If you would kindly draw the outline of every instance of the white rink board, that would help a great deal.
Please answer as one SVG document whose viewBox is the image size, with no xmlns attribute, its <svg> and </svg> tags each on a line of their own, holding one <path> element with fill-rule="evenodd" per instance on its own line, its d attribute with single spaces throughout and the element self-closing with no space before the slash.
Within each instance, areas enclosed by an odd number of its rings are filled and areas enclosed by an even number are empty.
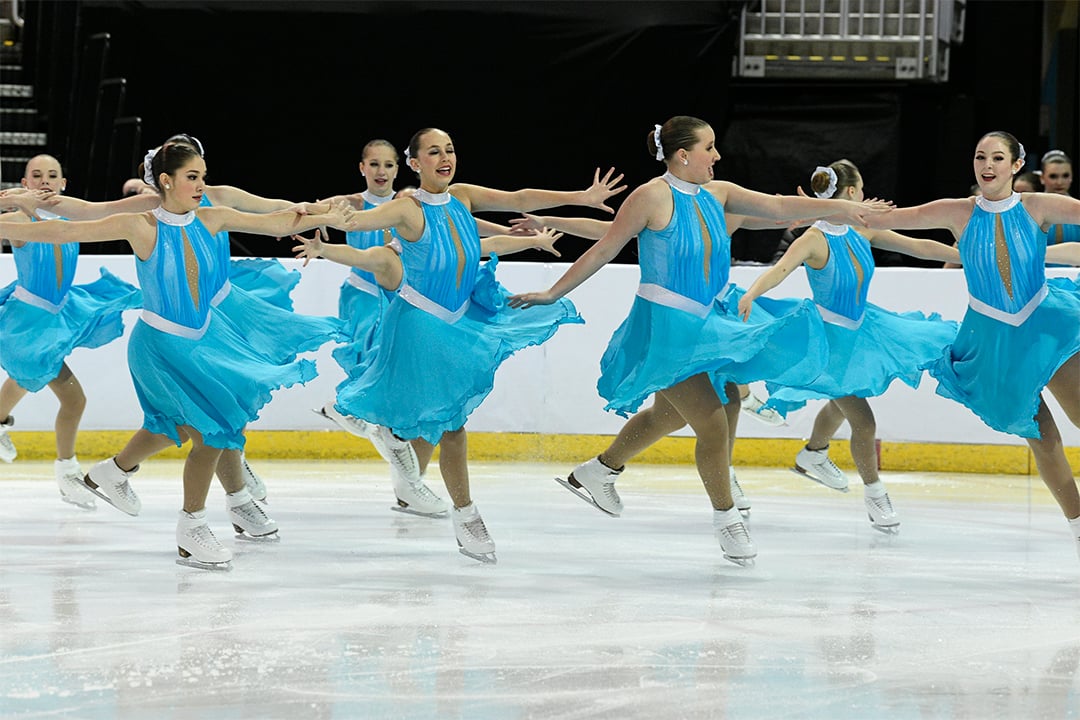
<svg viewBox="0 0 1080 720">
<path fill-rule="evenodd" d="M 563 326 L 545 345 L 524 350 L 507 361 L 498 371 L 493 391 L 469 419 L 468 430 L 484 432 L 530 432 L 572 434 L 615 434 L 625 420 L 603 410 L 604 402 L 595 391 L 599 362 L 608 340 L 631 306 L 639 275 L 636 265 L 609 265 L 569 295 L 587 324 Z M 935 394 L 936 382 L 927 375 L 917 391 L 895 382 L 887 393 L 871 401 L 883 441 L 1020 445 L 1020 438 L 992 431 L 967 409 Z M 143 419 L 126 368 L 126 340 L 139 314 L 135 310 L 125 314 L 125 336 L 101 349 L 75 351 L 68 363 L 85 388 L 88 402 L 81 428 L 88 430 L 119 430 L 139 428 Z M 967 297 L 961 270 L 878 267 L 868 299 L 888 310 L 938 312 L 947 319 L 962 319 Z M 327 423 L 309 410 L 329 400 L 344 374 L 331 358 L 332 344 L 309 356 L 316 360 L 321 375 L 307 385 L 280 390 L 251 428 L 255 430 L 325 430 Z M 300 270 L 303 278 L 293 294 L 295 310 L 302 313 L 336 315 L 338 291 L 348 269 L 326 261 L 317 261 Z M 500 260 L 498 280 L 513 293 L 548 288 L 569 267 L 567 263 L 518 263 Z M 50 430 L 53 426 L 57 402 L 47 389 L 23 399 L 16 409 L 19 430 Z M 809 433 L 817 403 L 792 415 L 786 427 L 774 428 L 752 422 L 740 423 L 740 437 L 805 438 Z M 82 255 L 75 284 L 93 281 L 101 265 L 128 282 L 137 283 L 132 256 Z M 776 297 L 809 295 L 805 274 L 801 269 L 769 294 Z M 1068 423 L 1056 402 L 1045 392 L 1067 445 L 1080 445 L 1080 430 Z M 765 266 L 732 267 L 731 280 L 746 288 Z M 14 281 L 16 274 L 12 255 L 0 254 L 0 287 Z M 1050 268 L 1047 275 L 1076 277 L 1076 268 Z M 285 258 L 282 264 L 299 269 L 300 262 Z M 839 435 L 847 437 L 846 424 Z"/>
</svg>

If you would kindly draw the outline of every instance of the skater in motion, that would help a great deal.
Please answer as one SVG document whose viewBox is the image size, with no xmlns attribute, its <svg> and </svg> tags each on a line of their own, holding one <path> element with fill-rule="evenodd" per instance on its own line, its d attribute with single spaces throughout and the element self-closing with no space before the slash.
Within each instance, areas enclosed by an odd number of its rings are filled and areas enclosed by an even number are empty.
<svg viewBox="0 0 1080 720">
<path fill-rule="evenodd" d="M 328 205 L 326 212 L 300 216 L 290 211 L 268 214 L 248 214 L 228 208 L 199 208 L 205 188 L 206 163 L 197 151 L 182 143 L 166 144 L 153 156 L 151 177 L 161 193 L 161 206 L 149 212 L 116 214 L 96 221 L 24 223 L 0 223 L 0 235 L 24 242 L 66 243 L 126 240 L 132 247 L 143 298 L 143 314 L 132 332 L 128 347 L 129 369 L 144 416 L 143 430 L 166 437 L 175 445 L 191 442 L 183 473 L 184 499 L 175 534 L 179 563 L 213 569 L 231 569 L 232 552 L 219 542 L 207 523 L 205 503 L 218 458 L 224 448 L 243 449 L 243 428 L 256 417 L 274 389 L 313 379 L 316 370 L 309 359 L 278 363 L 247 344 L 244 329 L 219 310 L 221 275 L 227 271 L 220 246 L 225 240 L 222 230 L 280 236 L 321 226 L 340 226 L 349 218 L 346 209 Z M 233 527 L 252 537 L 272 537 L 278 529 L 240 481 L 227 491 L 226 507 Z M 132 471 L 116 470 L 85 478 L 86 487 L 127 514 L 137 515 L 142 505 L 127 480 Z"/>
<path fill-rule="evenodd" d="M 400 277 L 382 282 L 372 272 L 353 265 L 339 291 L 338 317 L 345 323 L 346 342 L 333 351 L 332 356 L 347 375 L 352 373 L 375 345 L 379 326 L 394 292 L 400 283 Z M 447 516 L 451 506 L 425 483 L 410 453 L 395 443 L 389 430 L 340 413 L 334 407 L 336 401 L 330 400 L 314 411 L 347 432 L 370 441 L 382 457 L 389 463 L 396 502 L 392 509 L 423 517 L 442 518 Z M 362 192 L 330 197 L 329 202 L 344 202 L 357 211 L 369 210 L 395 199 L 394 183 L 399 173 L 399 154 L 393 144 L 383 138 L 366 142 L 361 154 L 360 171 L 366 186 Z M 386 229 L 354 230 L 346 233 L 347 246 L 359 250 L 388 246 L 395 242 L 393 231 Z M 406 473 L 399 469 L 406 465 L 413 469 Z M 302 237 L 293 238 L 303 243 Z"/>
<path fill-rule="evenodd" d="M 525 347 L 546 342 L 563 323 L 582 322 L 569 300 L 529 313 L 512 312 L 505 302 L 509 294 L 494 279 L 499 254 L 523 246 L 521 237 L 493 236 L 482 247 L 472 211 L 524 212 L 571 203 L 610 211 L 605 202 L 623 189 L 610 171 L 584 191 L 519 190 L 511 192 L 470 184 L 452 184 L 458 160 L 454 143 L 446 132 L 430 127 L 413 134 L 405 160 L 419 178 L 419 187 L 411 198 L 400 198 L 355 215 L 345 231 L 392 229 L 402 241 L 401 264 L 405 277 L 382 319 L 379 344 L 369 361 L 337 388 L 336 411 L 389 429 L 388 443 L 403 474 L 416 474 L 429 463 L 436 445 L 440 446 L 439 468 L 453 505 L 451 515 L 457 543 L 462 554 L 486 562 L 495 562 L 495 546 L 470 492 L 465 421 L 492 389 L 496 370 L 507 357 Z M 328 246 L 307 241 L 297 249 L 301 256 L 315 257 Z M 479 259 L 486 251 L 492 258 L 482 266 Z M 389 288 L 395 285 L 392 276 L 380 283 Z M 360 261 L 351 252 L 349 263 Z"/>
<path fill-rule="evenodd" d="M 294 314 L 290 294 L 301 279 L 296 270 L 286 270 L 277 258 L 231 258 L 231 240 L 226 232 L 216 246 L 221 254 L 217 279 L 220 284 L 213 294 L 221 293 L 218 309 L 231 317 L 236 325 L 244 326 L 246 340 L 259 351 L 281 362 L 291 362 L 298 352 L 315 350 L 328 341 L 339 339 L 341 323 L 334 318 Z M 206 184 L 200 202 L 200 207 L 222 206 L 249 213 L 268 213 L 285 210 L 306 214 L 314 205 L 261 197 L 234 186 Z M 119 212 L 147 212 L 161 205 L 161 196 L 155 188 L 152 194 L 139 194 L 114 201 L 90 202 L 75 198 L 63 198 L 57 204 L 58 211 L 78 220 L 98 219 Z M 116 466 L 131 469 L 173 444 L 169 438 L 140 431 L 119 455 L 97 463 L 90 471 L 91 477 L 113 471 Z M 255 499 L 266 502 L 268 493 L 265 481 L 252 469 L 243 450 L 225 449 L 219 459 L 216 472 L 222 483 L 231 487 L 240 479 Z M 169 137 L 165 144 L 187 146 L 205 159 L 204 145 L 195 137 L 184 132 Z M 160 148 L 149 150 L 140 168 L 143 185 L 154 188 L 152 160 Z"/>
<path fill-rule="evenodd" d="M 799 340 L 812 337 L 810 303 L 785 316 L 774 316 L 761 308 L 745 326 L 734 311 L 741 291 L 729 284 L 730 238 L 726 224 L 726 212 L 774 220 L 813 218 L 839 214 L 858 222 L 863 215 L 888 205 L 766 195 L 714 179 L 713 166 L 719 159 L 713 128 L 701 119 L 676 115 L 646 135 L 649 154 L 665 164 L 666 172 L 634 190 L 623 203 L 609 229 L 549 290 L 513 296 L 511 306 L 525 308 L 558 301 L 613 259 L 631 238 L 638 237 L 641 282 L 628 319 L 616 330 L 601 361 L 601 373 L 597 387 L 609 409 L 626 417 L 653 395 L 652 408 L 632 416 L 606 450 L 577 467 L 561 484 L 609 515 L 619 515 L 624 507 L 614 485 L 626 462 L 665 434 L 689 423 L 696 436 L 695 461 L 713 510 L 714 528 L 725 558 L 739 565 L 752 565 L 758 552 L 733 498 L 729 476 L 729 416 L 739 414 L 740 400 L 736 385 L 769 378 L 793 382 L 810 380 L 824 365 L 824 347 Z"/>
<path fill-rule="evenodd" d="M 855 228 L 819 220 L 791 244 L 779 261 L 754 281 L 738 303 L 739 315 L 748 319 L 754 301 L 789 277 L 798 267 L 804 264 L 815 305 L 822 318 L 829 359 L 825 370 L 808 384 L 795 387 L 767 383 L 770 407 L 775 407 L 784 416 L 813 399 L 828 400 L 815 417 L 812 433 L 805 447 L 796 456 L 794 471 L 833 490 L 848 492 L 848 477 L 829 457 L 829 443 L 845 420 L 850 425 L 852 457 L 864 485 L 864 505 L 874 528 L 890 534 L 899 530 L 900 518 L 878 473 L 876 453 L 876 420 L 867 398 L 882 394 L 896 378 L 915 388 L 919 385 L 924 367 L 936 359 L 954 338 L 958 324 L 918 312 L 894 313 L 866 301 L 875 268 L 872 246 L 927 259 L 959 262 L 958 250 L 935 241 L 911 238 L 889 231 Z M 850 160 L 839 160 L 826 167 L 818 167 L 810 178 L 815 197 L 861 201 L 865 198 L 862 174 Z"/>
<path fill-rule="evenodd" d="M 96 509 L 95 498 L 81 483 L 83 473 L 76 452 L 77 432 L 87 402 L 83 388 L 65 360 L 77 347 L 98 348 L 123 335 L 122 311 L 138 307 L 140 300 L 139 290 L 102 268 L 100 278 L 86 285 L 73 285 L 79 254 L 78 241 L 54 246 L 11 240 L 17 275 L 16 281 L 0 291 L 0 365 L 8 375 L 0 387 L 0 461 L 13 462 L 18 452 L 7 431 L 14 425 L 13 409 L 28 394 L 48 387 L 60 402 L 55 421 L 56 458 L 53 471 L 62 500 L 85 510 Z M 5 202 L 19 205 L 24 212 L 3 214 L 3 221 L 29 223 L 61 218 L 42 204 L 55 205 L 51 198 L 62 193 L 67 183 L 60 162 L 52 155 L 42 154 L 31 158 L 26 164 L 22 185 L 27 191 L 10 194 Z"/>
<path fill-rule="evenodd" d="M 967 406 L 991 428 L 1027 439 L 1040 474 L 1065 516 L 1077 551 L 1080 555 L 1080 498 L 1056 422 L 1041 394 L 1045 388 L 1052 393 L 1071 422 L 1080 428 L 1080 293 L 1075 280 L 1046 277 L 1045 262 L 1069 262 L 1069 243 L 1047 248 L 1046 228 L 1054 224 L 1080 224 L 1080 200 L 1054 193 L 1017 193 L 1012 190 L 1012 177 L 1023 167 L 1025 156 L 1022 145 L 1007 131 L 991 131 L 977 141 L 972 164 L 981 195 L 962 199 L 942 199 L 866 219 L 872 228 L 948 229 L 957 240 L 970 299 L 956 338 L 940 359 L 927 368 L 938 382 L 937 393 Z"/>
</svg>

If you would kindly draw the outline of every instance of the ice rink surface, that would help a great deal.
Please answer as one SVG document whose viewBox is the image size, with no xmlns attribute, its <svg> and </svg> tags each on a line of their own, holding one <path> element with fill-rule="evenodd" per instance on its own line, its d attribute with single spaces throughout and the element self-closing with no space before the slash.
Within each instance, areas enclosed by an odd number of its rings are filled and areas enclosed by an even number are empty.
<svg viewBox="0 0 1080 720">
<path fill-rule="evenodd" d="M 706 718 L 1080 719 L 1080 563 L 1063 518 L 1036 477 L 882 473 L 903 524 L 893 538 L 870 528 L 857 478 L 846 496 L 779 469 L 739 468 L 739 478 L 752 503 L 751 530 L 760 554 L 754 569 L 724 561 L 712 532 L 710 507 L 691 467 L 632 465 L 617 483 L 627 508 L 621 518 L 605 517 L 551 480 L 571 469 L 560 465 L 473 463 L 473 496 L 497 545 L 498 565 L 484 565 L 458 554 L 450 522 L 391 513 L 392 491 L 383 464 L 254 460 L 252 464 L 270 487 L 268 511 L 281 525 L 279 544 L 260 544 L 234 539 L 217 484 L 208 503 L 211 527 L 236 554 L 232 573 L 178 567 L 173 537 L 180 500 L 180 462 L 152 459 L 134 478 L 144 509 L 133 519 L 102 503 L 91 513 L 60 503 L 50 463 L 17 461 L 0 467 L 0 718 L 98 719 L 292 718 L 631 719 Z M 446 495 L 434 467 L 430 485 Z"/>
</svg>

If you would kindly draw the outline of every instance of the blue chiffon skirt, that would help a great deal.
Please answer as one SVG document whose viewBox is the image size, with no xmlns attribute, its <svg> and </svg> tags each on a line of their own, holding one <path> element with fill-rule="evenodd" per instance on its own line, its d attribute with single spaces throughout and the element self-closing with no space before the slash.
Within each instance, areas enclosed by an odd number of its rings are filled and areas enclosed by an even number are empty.
<svg viewBox="0 0 1080 720">
<path fill-rule="evenodd" d="M 293 310 L 291 293 L 301 281 L 301 274 L 298 270 L 287 270 L 277 258 L 243 258 L 230 260 L 230 281 L 234 287 L 238 287 L 266 302 L 286 310 Z"/>
<path fill-rule="evenodd" d="M 1039 438 L 1040 434 L 1035 419 L 1042 391 L 1059 368 L 1080 351 L 1080 285 L 1075 279 L 1053 278 L 1047 281 L 1048 295 L 1022 325 L 1015 327 L 967 309 L 955 340 L 928 369 L 938 382 L 937 393 L 965 405 L 994 430 L 1027 438 Z"/>
<path fill-rule="evenodd" d="M 451 324 L 411 305 L 396 295 L 391 301 L 381 322 L 375 349 L 337 389 L 336 409 L 342 412 L 388 428 L 404 439 L 422 438 L 435 445 L 445 432 L 461 429 L 470 415 L 490 393 L 498 367 L 518 350 L 547 341 L 563 323 L 584 323 L 571 302 L 565 298 L 551 305 L 516 310 L 505 305 L 510 293 L 495 280 L 496 258 L 481 266 L 467 312 Z"/>
<path fill-rule="evenodd" d="M 655 392 L 669 388 L 697 374 L 707 373 L 722 402 L 726 402 L 725 385 L 730 382 L 744 384 L 761 380 L 781 380 L 789 383 L 808 382 L 820 373 L 827 359 L 821 318 L 810 301 L 790 301 L 781 304 L 764 297 L 754 302 L 748 322 L 738 316 L 737 305 L 745 291 L 733 285 L 724 298 L 714 301 L 705 317 L 656 303 L 637 296 L 626 319 L 615 331 L 601 360 L 601 373 L 597 386 L 599 394 L 608 401 L 605 409 L 625 417 L 634 412 Z"/>
<path fill-rule="evenodd" d="M 55 313 L 14 297 L 15 282 L 0 290 L 0 366 L 21 387 L 31 392 L 39 391 L 58 376 L 66 359 L 76 347 L 97 348 L 119 338 L 124 331 L 122 311 L 140 307 L 142 300 L 141 291 L 101 267 L 101 277 L 90 284 L 71 286 L 61 309 Z"/>
<path fill-rule="evenodd" d="M 936 312 L 928 317 L 920 312 L 895 313 L 868 303 L 861 325 L 854 330 L 830 323 L 824 323 L 829 356 L 828 364 L 820 375 L 809 383 L 797 386 L 786 386 L 771 382 L 765 384 L 770 395 L 765 407 L 774 408 L 783 415 L 803 407 L 809 399 L 832 399 L 852 396 L 866 398 L 882 395 L 896 379 L 914 388 L 918 388 L 926 367 L 941 357 L 944 348 L 955 339 L 959 325 L 956 321 L 944 321 Z"/>
<path fill-rule="evenodd" d="M 363 358 L 373 350 L 382 316 L 389 304 L 389 299 L 386 293 L 381 292 L 377 295 L 366 292 L 346 282 L 341 287 L 339 301 L 339 317 L 344 323 L 343 334 L 347 339 L 344 344 L 334 350 L 332 356 L 348 376 L 360 365 Z"/>
</svg>

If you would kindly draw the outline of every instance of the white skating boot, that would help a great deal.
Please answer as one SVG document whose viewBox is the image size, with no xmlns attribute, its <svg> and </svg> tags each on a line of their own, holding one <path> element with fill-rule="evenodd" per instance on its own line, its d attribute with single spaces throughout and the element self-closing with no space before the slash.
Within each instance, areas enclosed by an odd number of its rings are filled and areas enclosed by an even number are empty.
<svg viewBox="0 0 1080 720">
<path fill-rule="evenodd" d="M 10 416 L 5 420 L 0 423 L 0 461 L 11 463 L 17 456 L 17 451 L 15 446 L 8 433 L 10 429 L 14 424 L 14 417 Z"/>
<path fill-rule="evenodd" d="M 312 411 L 336 424 L 342 429 L 351 434 L 365 439 L 369 438 L 372 430 L 372 426 L 364 420 L 351 416 L 345 415 L 337 411 L 334 406 L 334 402 L 330 401 L 320 408 Z"/>
<path fill-rule="evenodd" d="M 1076 542 L 1075 544 L 1078 556 L 1080 556 L 1080 517 L 1068 520 L 1069 525 Z"/>
<path fill-rule="evenodd" d="M 495 545 L 489 535 L 485 525 L 474 503 L 462 508 L 454 508 L 452 512 L 453 526 L 459 549 L 462 554 L 482 562 L 492 564 L 497 562 L 495 555 Z"/>
<path fill-rule="evenodd" d="M 176 560 L 176 564 L 201 569 L 227 571 L 232 569 L 232 552 L 221 544 L 214 535 L 207 524 L 205 509 L 192 513 L 180 510 L 176 533 L 176 539 L 179 556 Z"/>
<path fill-rule="evenodd" d="M 743 491 L 737 479 L 736 472 L 734 466 L 729 466 L 730 485 L 732 497 L 735 505 L 744 518 L 748 518 L 750 514 L 751 503 Z"/>
<path fill-rule="evenodd" d="M 412 479 L 402 476 L 393 465 L 391 471 L 394 490 L 397 502 L 391 509 L 399 512 L 432 518 L 445 518 L 450 508 L 449 503 L 434 492 L 424 482 L 422 476 Z"/>
<path fill-rule="evenodd" d="M 254 499 L 246 487 L 239 491 L 226 495 L 226 508 L 238 538 L 263 541 L 279 541 L 278 524 L 267 515 L 261 503 Z"/>
<path fill-rule="evenodd" d="M 83 473 L 76 456 L 62 460 L 58 459 L 54 463 L 54 472 L 61 496 L 63 501 L 87 510 L 92 510 L 96 509 L 95 495 L 88 490 L 82 481 Z"/>
<path fill-rule="evenodd" d="M 828 447 L 820 450 L 811 450 L 806 446 L 798 452 L 793 470 L 802 475 L 831 489 L 846 493 L 849 489 L 848 477 L 828 458 Z"/>
<path fill-rule="evenodd" d="M 129 478 L 138 470 L 138 466 L 127 472 L 123 471 L 116 465 L 115 456 L 98 463 L 92 467 L 90 471 L 83 479 L 84 486 L 99 497 L 123 512 L 132 516 L 137 516 L 141 509 L 141 501 L 130 485 Z"/>
<path fill-rule="evenodd" d="M 620 516 L 624 505 L 614 487 L 615 480 L 622 471 L 609 468 L 600 461 L 598 456 L 581 464 L 574 469 L 566 480 L 556 477 L 556 481 L 585 501 L 612 516 Z"/>
<path fill-rule="evenodd" d="M 240 454 L 241 472 L 247 489 L 253 498 L 261 502 L 266 502 L 267 494 L 267 490 L 265 484 L 257 474 L 252 469 L 246 460 L 246 456 L 242 451 Z"/>
<path fill-rule="evenodd" d="M 865 505 L 872 525 L 875 529 L 888 534 L 895 534 L 899 533 L 900 520 L 892 505 L 888 494 L 882 482 L 878 481 L 864 486 L 865 497 L 864 495 Z"/>
<path fill-rule="evenodd" d="M 765 407 L 765 403 L 756 397 L 752 391 L 745 397 L 741 399 L 741 408 L 742 412 L 759 421 L 767 425 L 774 426 L 781 426 L 786 424 L 785 419 L 774 409 Z"/>
<path fill-rule="evenodd" d="M 736 506 L 726 510 L 714 510 L 713 518 L 714 532 L 724 553 L 724 558 L 736 564 L 746 567 L 754 566 L 757 553 L 756 547 L 749 535 L 749 530 Z"/>
<path fill-rule="evenodd" d="M 372 425 L 369 424 L 370 431 L 369 438 L 375 448 L 382 458 L 390 464 L 394 472 L 413 482 L 420 481 L 420 466 L 414 450 L 410 442 L 396 437 L 388 427 Z"/>
</svg>

